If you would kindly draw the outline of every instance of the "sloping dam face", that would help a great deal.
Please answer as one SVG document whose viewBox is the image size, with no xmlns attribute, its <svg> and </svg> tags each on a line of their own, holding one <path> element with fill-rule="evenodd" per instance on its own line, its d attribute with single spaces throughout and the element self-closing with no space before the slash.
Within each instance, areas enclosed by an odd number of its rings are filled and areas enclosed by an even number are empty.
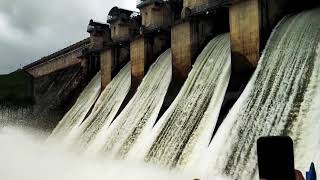
<svg viewBox="0 0 320 180">
<path fill-rule="evenodd" d="M 225 34 L 215 38 L 210 42 L 199 56 L 182 89 L 173 103 L 149 134 L 145 135 L 145 142 L 141 144 L 139 152 L 146 152 L 145 161 L 150 162 L 164 166 L 184 168 L 184 166 L 208 146 L 220 109 L 230 76 L 231 69 L 230 58 L 230 48 L 229 35 Z"/>
<path fill-rule="evenodd" d="M 131 100 L 110 126 L 109 128 L 99 131 L 96 137 L 90 145 L 87 150 L 88 153 L 97 152 L 102 153 L 106 156 L 118 157 L 125 158 L 129 150 L 136 142 L 138 138 L 146 129 L 151 128 L 154 124 L 159 112 L 169 85 L 171 80 L 171 51 L 169 50 L 163 53 L 151 67 Z"/>
<path fill-rule="evenodd" d="M 91 114 L 82 122 L 80 126 L 73 131 L 68 138 L 68 142 L 73 148 L 81 151 L 86 149 L 94 140 L 100 132 L 106 131 L 115 117 L 130 88 L 131 80 L 131 74 L 130 63 L 128 63 L 113 79 L 109 85 L 104 89 L 96 103 L 93 109 Z"/>
<path fill-rule="evenodd" d="M 254 76 L 249 83 L 244 92 L 223 123 L 220 127 L 211 144 L 209 153 L 201 160 L 208 163 L 207 173 L 217 175 L 225 175 L 233 179 L 258 179 L 257 174 L 256 142 L 259 137 L 271 135 L 288 135 L 293 138 L 295 146 L 295 154 L 296 168 L 303 170 L 308 168 L 311 161 L 315 161 L 320 164 L 319 151 L 320 147 L 319 124 L 319 113 L 320 79 L 320 20 L 320 9 L 314 9 L 282 20 L 275 29 L 266 47 Z"/>
<path fill-rule="evenodd" d="M 59 123 L 52 133 L 49 139 L 64 139 L 76 128 L 78 128 L 89 112 L 91 108 L 99 96 L 101 89 L 101 76 L 100 71 L 91 81 L 83 91 L 78 98 L 76 102 L 72 108 L 67 112 L 63 118 Z"/>
<path fill-rule="evenodd" d="M 70 109 L 81 92 L 82 88 L 82 75 L 83 71 L 80 66 L 74 66 L 61 70 L 43 77 L 33 78 L 26 72 L 18 71 L 5 76 L 1 76 L 0 79 L 0 123 L 6 124 L 30 127 L 39 129 L 50 132 L 52 131 L 67 111 Z M 7 97 L 3 97 L 3 91 L 9 93 Z"/>
</svg>

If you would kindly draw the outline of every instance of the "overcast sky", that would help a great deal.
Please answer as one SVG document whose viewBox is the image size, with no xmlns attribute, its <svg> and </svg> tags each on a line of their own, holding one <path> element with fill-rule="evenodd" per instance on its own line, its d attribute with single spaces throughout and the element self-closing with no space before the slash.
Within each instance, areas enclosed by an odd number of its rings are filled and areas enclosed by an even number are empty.
<svg viewBox="0 0 320 180">
<path fill-rule="evenodd" d="M 0 74 L 5 74 L 13 71 L 27 64 L 83 39 L 89 36 L 86 30 L 86 26 L 91 18 L 104 23 L 108 12 L 113 6 L 117 6 L 135 10 L 136 0 L 0 0 Z"/>
</svg>

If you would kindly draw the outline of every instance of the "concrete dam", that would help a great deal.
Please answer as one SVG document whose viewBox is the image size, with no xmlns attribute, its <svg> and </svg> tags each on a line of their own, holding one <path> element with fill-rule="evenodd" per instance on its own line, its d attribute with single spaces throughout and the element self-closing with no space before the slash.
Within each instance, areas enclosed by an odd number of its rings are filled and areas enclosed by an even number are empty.
<svg viewBox="0 0 320 180">
<path fill-rule="evenodd" d="M 315 0 L 305 1 L 269 0 L 141 0 L 136 3 L 140 13 L 115 7 L 109 11 L 106 23 L 90 20 L 87 27 L 88 38 L 32 63 L 11 74 L 0 77 L 0 119 L 3 126 L 10 124 L 21 124 L 50 131 L 50 135 L 46 140 L 45 144 L 56 143 L 68 150 L 86 156 L 138 162 L 178 172 L 189 172 L 194 177 L 205 179 L 212 177 L 222 177 L 226 179 L 258 179 L 256 141 L 260 136 L 287 135 L 293 139 L 295 148 L 295 164 L 297 169 L 306 169 L 311 161 L 320 166 L 319 108 L 320 83 L 320 3 Z"/>
</svg>

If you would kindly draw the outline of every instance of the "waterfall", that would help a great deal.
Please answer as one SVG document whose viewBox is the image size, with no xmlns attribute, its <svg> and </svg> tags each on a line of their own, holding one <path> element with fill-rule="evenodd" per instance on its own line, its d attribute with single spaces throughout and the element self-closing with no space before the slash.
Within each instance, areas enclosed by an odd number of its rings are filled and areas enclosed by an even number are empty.
<svg viewBox="0 0 320 180">
<path fill-rule="evenodd" d="M 172 77 L 171 56 L 171 50 L 168 50 L 162 54 L 151 67 L 133 97 L 128 104 L 110 126 L 108 129 L 98 132 L 98 135 L 90 145 L 87 152 L 102 152 L 109 156 L 125 158 L 129 150 L 135 143 L 140 134 L 147 129 L 151 129 L 155 122 L 159 112 Z"/>
<path fill-rule="evenodd" d="M 313 10 L 304 12 L 294 16 L 286 18 L 279 23 L 272 34 L 263 53 L 256 71 L 240 98 L 231 110 L 219 129 L 212 141 L 209 148 L 209 153 L 203 157 L 202 162 L 208 165 L 207 173 L 213 175 L 224 175 L 234 179 L 258 179 L 257 174 L 256 140 L 261 136 L 274 135 L 289 135 L 293 138 L 295 147 L 295 167 L 305 171 L 312 160 L 320 164 L 319 157 L 320 142 L 319 131 L 319 103 L 320 79 L 319 75 L 320 67 L 319 45 L 320 39 L 320 9 Z"/>
<path fill-rule="evenodd" d="M 0 128 L 3 126 L 9 126 L 7 125 L 16 126 L 25 126 L 29 125 L 28 122 L 30 118 L 31 117 L 29 117 L 32 112 L 33 108 L 30 106 L 18 106 L 6 105 L 0 104 Z"/>
<path fill-rule="evenodd" d="M 96 101 L 100 94 L 101 88 L 101 73 L 99 72 L 91 81 L 86 87 L 83 91 L 78 98 L 76 102 L 73 106 L 66 114 L 53 131 L 48 140 L 50 141 L 51 140 L 56 139 L 60 141 L 67 137 L 72 130 L 80 125 L 85 118 L 89 112 L 91 108 Z"/>
<path fill-rule="evenodd" d="M 218 36 L 209 42 L 197 59 L 191 72 L 176 99 L 156 125 L 151 134 L 147 134 L 146 142 L 139 145 L 143 149 L 136 150 L 139 152 L 147 152 L 145 156 L 145 161 L 172 168 L 176 167 L 182 170 L 188 163 L 192 163 L 194 159 L 208 147 L 219 113 L 229 80 L 231 71 L 230 54 L 230 48 L 229 35 L 225 34 Z M 134 156 L 139 153 L 133 153 Z M 149 135 L 152 138 L 148 139 Z"/>
<path fill-rule="evenodd" d="M 99 131 L 105 131 L 109 126 L 116 115 L 130 88 L 131 82 L 131 72 L 130 68 L 131 66 L 129 62 L 113 79 L 103 91 L 101 94 L 94 107 L 91 114 L 87 117 L 77 130 L 72 133 L 70 138 L 70 144 L 81 150 L 86 148 L 89 143 L 94 139 Z"/>
</svg>

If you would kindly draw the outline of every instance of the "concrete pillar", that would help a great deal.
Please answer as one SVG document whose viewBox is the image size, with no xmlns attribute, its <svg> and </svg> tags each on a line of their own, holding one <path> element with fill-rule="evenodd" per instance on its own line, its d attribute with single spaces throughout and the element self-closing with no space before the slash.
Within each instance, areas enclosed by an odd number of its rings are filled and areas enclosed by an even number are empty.
<svg viewBox="0 0 320 180">
<path fill-rule="evenodd" d="M 112 64 L 114 56 L 114 52 L 112 48 L 107 49 L 103 50 L 102 50 L 100 55 L 101 71 L 101 86 L 102 90 L 111 82 L 112 78 Z"/>
<path fill-rule="evenodd" d="M 161 3 L 154 1 L 140 1 L 142 2 L 137 5 L 137 8 L 139 8 L 142 19 L 142 24 L 145 28 L 150 30 L 154 30 L 160 27 L 164 27 L 169 26 L 172 24 L 174 18 L 174 14 L 172 10 L 170 2 L 164 1 Z"/>
<path fill-rule="evenodd" d="M 186 7 L 192 9 L 196 7 L 205 6 L 205 5 L 209 5 L 209 0 L 183 0 L 183 7 Z"/>
<path fill-rule="evenodd" d="M 266 43 L 270 35 L 272 30 L 276 25 L 286 14 L 291 12 L 291 5 L 292 1 L 288 0 L 234 0 L 233 3 L 229 9 L 229 19 L 231 44 L 232 62 L 232 72 L 229 85 L 229 89 L 241 92 L 254 72 Z"/>
<path fill-rule="evenodd" d="M 90 20 L 87 30 L 88 33 L 90 33 L 90 49 L 93 50 L 99 50 L 104 47 L 103 46 L 104 42 L 110 42 L 111 40 L 111 32 L 109 26 L 109 25 L 93 21 L 94 20 Z"/>
<path fill-rule="evenodd" d="M 81 66 L 82 70 L 81 79 L 83 85 L 86 85 L 87 81 L 88 81 L 90 72 L 89 71 L 89 62 L 90 58 L 89 60 L 90 57 L 86 54 L 85 53 L 84 51 L 83 54 L 83 55 L 77 58 L 81 59 Z"/>
<path fill-rule="evenodd" d="M 234 68 L 237 70 L 249 67 L 254 67 L 257 65 L 260 55 L 260 42 L 261 38 L 260 34 L 261 20 L 261 9 L 260 0 L 249 0 L 243 1 L 238 2 L 231 6 L 229 11 L 230 25 L 231 51 L 232 49 L 232 63 L 238 67 Z"/>
<path fill-rule="evenodd" d="M 131 88 L 136 89 L 140 84 L 148 69 L 152 62 L 152 48 L 149 37 L 141 36 L 133 40 L 130 44 L 130 51 L 131 71 L 131 75 L 132 73 L 131 79 L 132 83 L 131 84 Z"/>
<path fill-rule="evenodd" d="M 284 15 L 291 12 L 291 1 L 287 0 L 236 0 L 229 10 L 231 47 L 232 54 L 233 71 L 243 72 L 256 67 L 258 63 L 261 53 L 269 37 L 272 30 Z"/>
<path fill-rule="evenodd" d="M 176 25 L 172 27 L 171 32 L 171 43 L 172 57 L 173 71 L 173 75 L 174 79 L 178 79 L 184 81 L 187 77 L 191 69 L 192 65 L 192 60 L 196 52 L 196 51 L 198 44 L 198 34 L 196 30 L 195 29 L 194 25 L 191 21 L 187 21 Z"/>
</svg>

